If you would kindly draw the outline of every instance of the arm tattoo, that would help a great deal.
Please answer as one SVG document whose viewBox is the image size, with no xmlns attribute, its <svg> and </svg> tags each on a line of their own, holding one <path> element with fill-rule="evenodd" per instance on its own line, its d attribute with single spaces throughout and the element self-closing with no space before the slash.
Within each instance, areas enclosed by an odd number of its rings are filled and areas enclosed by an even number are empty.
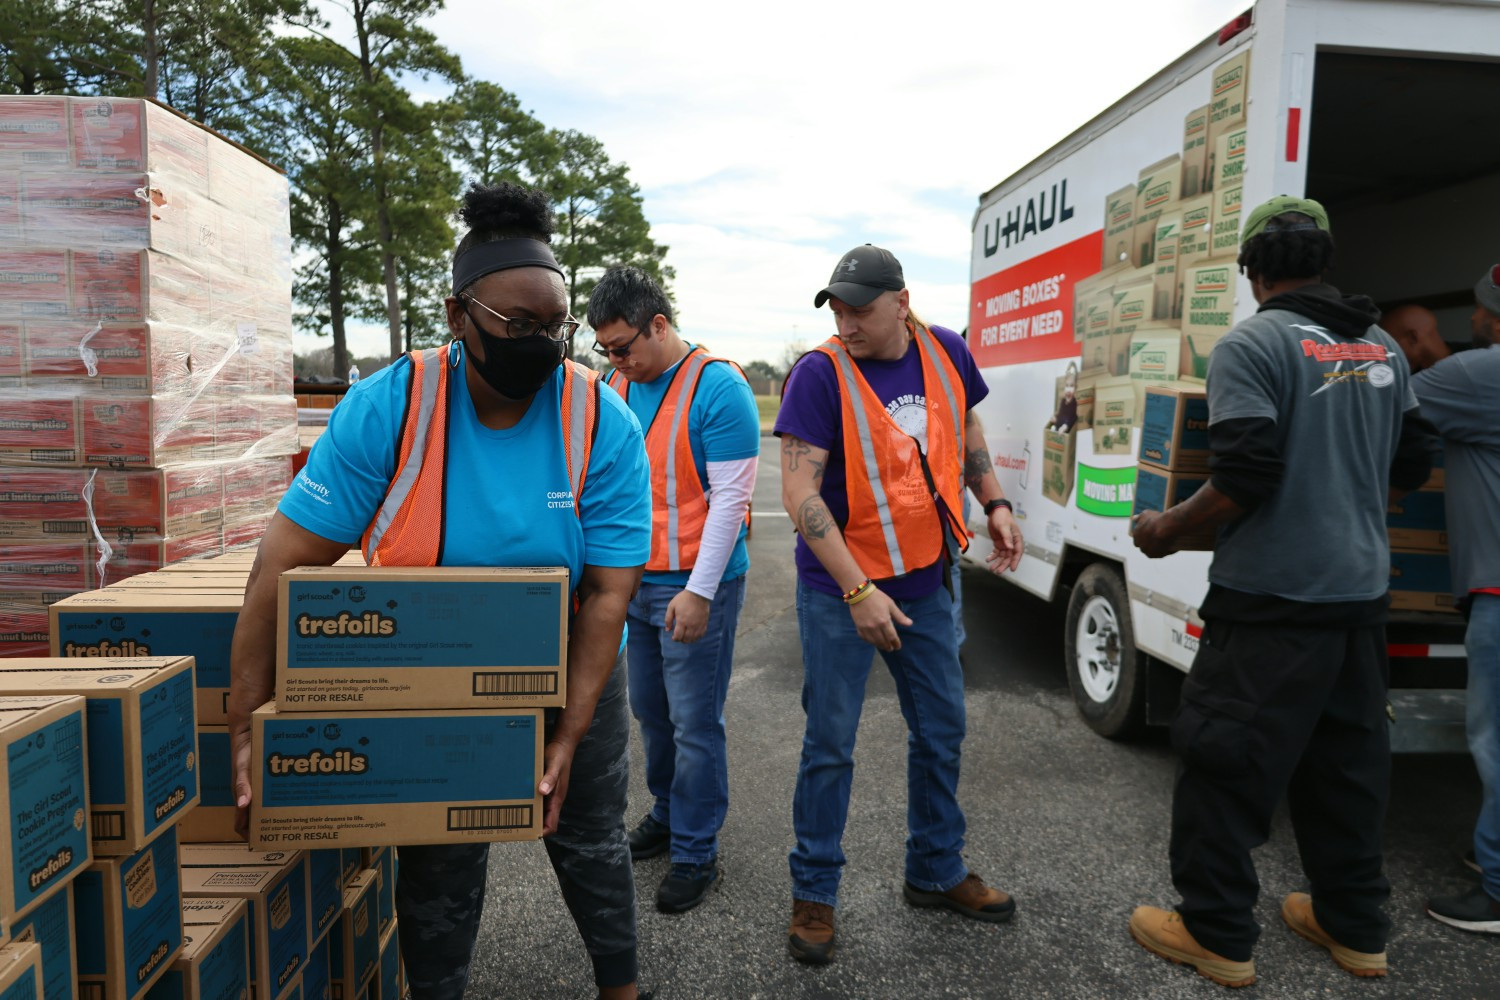
<svg viewBox="0 0 1500 1000">
<path fill-rule="evenodd" d="M 964 470 L 966 486 L 978 497 L 984 479 L 993 469 L 992 463 L 987 453 L 983 449 L 967 450 Z"/>
<path fill-rule="evenodd" d="M 804 456 L 809 454 L 812 450 L 810 445 L 804 441 L 788 434 L 782 438 L 782 455 L 788 459 L 787 467 L 788 471 L 797 471 L 799 467 L 799 460 Z"/>
<path fill-rule="evenodd" d="M 832 531 L 837 530 L 834 520 L 826 504 L 820 496 L 814 495 L 807 498 L 799 507 L 796 520 L 799 529 L 805 538 L 811 540 L 824 538 Z"/>
<path fill-rule="evenodd" d="M 809 463 L 812 467 L 814 488 L 820 488 L 823 481 L 826 463 L 826 458 L 822 461 L 813 460 L 809 456 Z"/>
</svg>

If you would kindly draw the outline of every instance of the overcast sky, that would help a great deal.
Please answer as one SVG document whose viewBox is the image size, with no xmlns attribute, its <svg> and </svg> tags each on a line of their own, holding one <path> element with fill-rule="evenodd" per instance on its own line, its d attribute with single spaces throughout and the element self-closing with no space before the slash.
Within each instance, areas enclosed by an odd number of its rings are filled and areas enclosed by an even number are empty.
<svg viewBox="0 0 1500 1000">
<path fill-rule="evenodd" d="M 1133 5 L 1100 0 L 856 2 L 766 0 L 752 5 L 701 0 L 565 0 L 551 4 L 452 0 L 430 24 L 442 43 L 460 55 L 467 72 L 509 88 L 547 126 L 591 133 L 632 170 L 656 241 L 667 244 L 683 335 L 737 360 L 777 359 L 794 340 L 810 346 L 832 333 L 831 317 L 811 303 L 845 250 L 866 241 L 888 247 L 903 263 L 914 306 L 929 322 L 960 329 L 966 324 L 970 225 L 978 197 L 1249 6 L 1249 0 L 1159 0 Z M 388 342 L 384 328 L 358 328 L 350 335 L 354 355 L 380 354 Z M 299 350 L 324 346 L 327 339 L 299 337 Z"/>
</svg>

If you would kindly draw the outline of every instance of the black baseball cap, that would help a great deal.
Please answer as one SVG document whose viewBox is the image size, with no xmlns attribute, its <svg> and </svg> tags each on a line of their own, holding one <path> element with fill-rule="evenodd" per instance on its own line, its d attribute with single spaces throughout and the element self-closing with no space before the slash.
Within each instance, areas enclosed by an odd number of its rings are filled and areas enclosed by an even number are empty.
<svg viewBox="0 0 1500 1000">
<path fill-rule="evenodd" d="M 857 308 L 867 305 L 885 291 L 898 291 L 906 287 L 900 262 L 888 251 L 869 243 L 855 248 L 844 255 L 835 269 L 826 288 L 817 293 L 814 308 L 819 308 L 832 296 L 847 304 Z"/>
</svg>

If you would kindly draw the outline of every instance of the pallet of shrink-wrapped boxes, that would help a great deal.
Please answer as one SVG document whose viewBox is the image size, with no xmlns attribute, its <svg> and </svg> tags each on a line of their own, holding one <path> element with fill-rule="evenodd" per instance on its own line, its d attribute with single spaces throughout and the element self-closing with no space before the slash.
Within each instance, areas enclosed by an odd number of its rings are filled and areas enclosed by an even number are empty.
<svg viewBox="0 0 1500 1000">
<path fill-rule="evenodd" d="M 0 97 L 0 248 L 0 376 L 0 563 L 0 655 L 41 655 L 46 644 L 46 607 L 56 599 L 178 560 L 210 556 L 261 534 L 288 483 L 298 446 L 292 378 L 291 252 L 287 181 L 283 173 L 227 139 L 153 102 L 136 98 Z"/>
<path fill-rule="evenodd" d="M 251 844 L 267 850 L 307 847 L 376 847 L 400 843 L 446 843 L 533 839 L 541 834 L 541 802 L 535 790 L 542 769 L 543 709 L 565 704 L 569 578 L 563 568 L 366 568 L 337 566 L 291 570 L 279 579 L 276 699 L 253 714 Z"/>
</svg>

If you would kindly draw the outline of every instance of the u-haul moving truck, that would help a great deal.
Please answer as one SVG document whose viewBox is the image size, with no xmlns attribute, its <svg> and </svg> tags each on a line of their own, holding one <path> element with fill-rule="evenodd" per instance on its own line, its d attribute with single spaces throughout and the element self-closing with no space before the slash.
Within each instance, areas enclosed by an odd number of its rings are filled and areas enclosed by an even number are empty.
<svg viewBox="0 0 1500 1000">
<path fill-rule="evenodd" d="M 982 197 L 973 223 L 969 343 L 992 391 L 979 408 L 1000 480 L 1023 526 L 1027 550 L 1013 581 L 1036 596 L 1069 601 L 1065 645 L 1070 684 L 1083 716 L 1095 730 L 1113 737 L 1169 715 L 1197 645 L 1211 553 L 1189 551 L 1150 561 L 1134 550 L 1129 535 L 1144 390 L 1152 384 L 1201 382 L 1213 344 L 1257 306 L 1236 265 L 1240 211 L 1279 193 L 1312 196 L 1328 207 L 1338 248 L 1332 283 L 1387 305 L 1415 301 L 1436 310 L 1446 340 L 1467 341 L 1472 282 L 1494 260 L 1500 224 L 1500 151 L 1491 116 L 1500 87 L 1500 3 L 1399 0 L 1264 0 Z M 1462 625 L 1452 612 L 1392 614 L 1394 747 L 1462 750 Z M 1422 581 L 1414 571 L 1392 586 L 1442 590 L 1441 571 Z M 982 533 L 970 556 L 982 560 L 989 545 Z"/>
</svg>

